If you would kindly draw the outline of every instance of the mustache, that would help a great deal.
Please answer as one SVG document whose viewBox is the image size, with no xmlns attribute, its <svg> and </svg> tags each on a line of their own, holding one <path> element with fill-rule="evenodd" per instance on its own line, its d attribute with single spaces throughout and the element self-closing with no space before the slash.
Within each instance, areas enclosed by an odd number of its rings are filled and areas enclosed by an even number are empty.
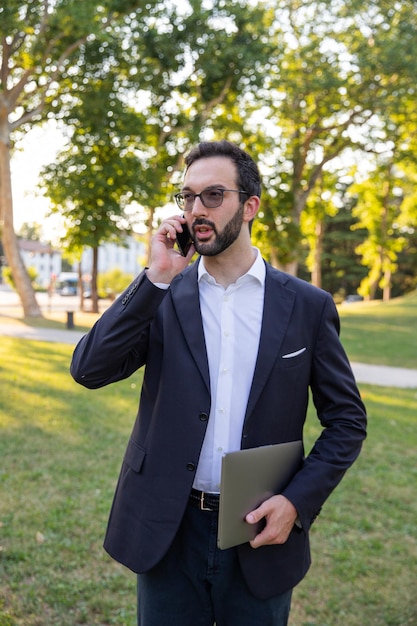
<svg viewBox="0 0 417 626">
<path fill-rule="evenodd" d="M 204 218 L 196 218 L 192 224 L 193 231 L 195 227 L 202 226 L 206 226 L 212 229 L 216 232 L 216 229 L 214 224 L 210 221 Z"/>
</svg>

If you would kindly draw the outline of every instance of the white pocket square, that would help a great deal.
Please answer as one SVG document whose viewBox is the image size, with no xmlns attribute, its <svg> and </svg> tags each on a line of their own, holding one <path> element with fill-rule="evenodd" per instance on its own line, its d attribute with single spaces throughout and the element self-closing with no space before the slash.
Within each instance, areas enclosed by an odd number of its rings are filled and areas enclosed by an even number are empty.
<svg viewBox="0 0 417 626">
<path fill-rule="evenodd" d="M 305 351 L 306 351 L 306 347 L 304 347 L 294 352 L 289 353 L 282 356 L 283 359 L 286 359 L 293 358 L 301 354 Z"/>
</svg>

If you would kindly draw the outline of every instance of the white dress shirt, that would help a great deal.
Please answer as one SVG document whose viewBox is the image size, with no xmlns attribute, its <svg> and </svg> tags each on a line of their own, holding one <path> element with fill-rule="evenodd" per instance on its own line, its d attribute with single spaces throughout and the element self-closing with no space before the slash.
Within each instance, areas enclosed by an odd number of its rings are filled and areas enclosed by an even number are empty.
<svg viewBox="0 0 417 626">
<path fill-rule="evenodd" d="M 220 492 L 221 459 L 224 452 L 240 450 L 243 424 L 258 352 L 263 312 L 265 276 L 265 265 L 259 251 L 255 249 L 257 253 L 256 259 L 249 271 L 226 289 L 219 285 L 204 267 L 204 257 L 201 258 L 198 277 L 201 309 L 209 367 L 211 390 L 211 409 L 207 428 L 193 485 L 198 490 L 216 493 Z"/>
</svg>

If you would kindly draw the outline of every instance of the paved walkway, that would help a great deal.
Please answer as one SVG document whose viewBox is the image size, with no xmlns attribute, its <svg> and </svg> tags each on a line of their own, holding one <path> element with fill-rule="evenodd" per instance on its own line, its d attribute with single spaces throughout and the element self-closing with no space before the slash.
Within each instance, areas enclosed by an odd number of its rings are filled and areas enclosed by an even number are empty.
<svg viewBox="0 0 417 626">
<path fill-rule="evenodd" d="M 364 383 L 383 386 L 387 386 L 405 388 L 417 388 L 417 370 L 402 368 L 373 365 L 351 362 L 352 368 L 358 383 Z"/>
<path fill-rule="evenodd" d="M 352 362 L 351 364 L 357 381 L 359 383 L 405 388 L 417 388 L 417 370 L 364 364 Z M 0 335 L 13 336 L 25 339 L 63 343 L 69 344 L 74 346 L 79 340 L 84 333 L 76 330 L 59 330 L 43 328 L 35 328 L 18 322 L 16 323 L 0 323 Z"/>
<path fill-rule="evenodd" d="M 63 343 L 75 345 L 85 333 L 75 330 L 67 330 L 43 328 L 32 327 L 19 322 L 14 323 L 0 323 L 0 336 L 12 336 L 24 339 Z"/>
</svg>

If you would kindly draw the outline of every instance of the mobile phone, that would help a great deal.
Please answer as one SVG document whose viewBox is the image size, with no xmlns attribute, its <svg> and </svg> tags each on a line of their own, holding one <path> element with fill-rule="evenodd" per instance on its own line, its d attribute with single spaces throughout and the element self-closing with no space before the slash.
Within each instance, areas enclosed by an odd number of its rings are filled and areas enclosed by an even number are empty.
<svg viewBox="0 0 417 626">
<path fill-rule="evenodd" d="M 186 223 L 182 224 L 183 232 L 177 232 L 176 241 L 179 249 L 182 255 L 186 256 L 190 248 L 193 243 L 190 232 Z"/>
</svg>

